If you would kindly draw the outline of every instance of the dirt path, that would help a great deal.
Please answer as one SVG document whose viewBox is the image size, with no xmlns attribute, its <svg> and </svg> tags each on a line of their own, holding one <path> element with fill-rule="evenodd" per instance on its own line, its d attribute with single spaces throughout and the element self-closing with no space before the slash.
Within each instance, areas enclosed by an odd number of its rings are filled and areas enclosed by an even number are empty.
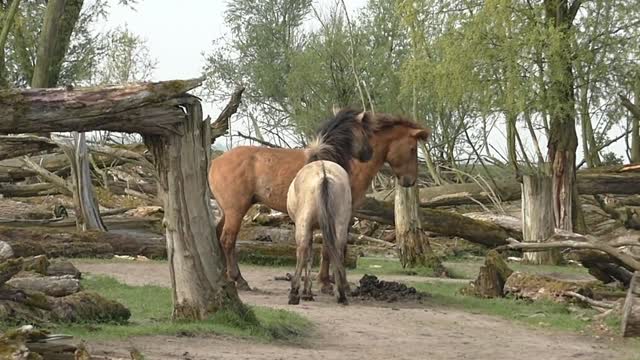
<svg viewBox="0 0 640 360">
<path fill-rule="evenodd" d="M 258 291 L 240 293 L 244 302 L 295 311 L 315 322 L 317 331 L 304 347 L 275 344 L 258 344 L 221 336 L 195 337 L 197 338 L 160 336 L 132 338 L 126 344 L 111 342 L 95 343 L 92 349 L 107 352 L 114 348 L 124 349 L 131 343 L 150 359 L 356 359 L 509 359 L 530 360 L 577 359 L 631 359 L 630 355 L 613 351 L 605 344 L 590 338 L 558 332 L 535 330 L 493 317 L 440 308 L 410 307 L 396 305 L 392 308 L 386 304 L 366 304 L 355 302 L 346 307 L 338 306 L 330 296 L 317 295 L 315 302 L 304 302 L 299 306 L 286 306 L 288 285 L 286 281 L 274 281 L 274 276 L 283 275 L 282 270 L 243 266 L 243 275 Z M 109 275 L 131 285 L 151 284 L 169 287 L 168 267 L 160 263 L 94 263 L 80 262 L 76 264 L 82 272 Z M 384 280 L 401 280 L 406 277 L 385 276 Z M 360 276 L 354 275 L 348 280 L 355 282 Z"/>
</svg>

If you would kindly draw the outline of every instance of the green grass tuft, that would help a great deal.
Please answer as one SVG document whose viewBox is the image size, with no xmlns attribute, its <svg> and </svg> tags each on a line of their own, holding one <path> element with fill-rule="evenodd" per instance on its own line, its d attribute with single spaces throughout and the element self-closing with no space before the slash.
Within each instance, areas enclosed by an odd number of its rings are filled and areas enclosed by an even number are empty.
<svg viewBox="0 0 640 360">
<path fill-rule="evenodd" d="M 156 335 L 174 335 L 193 336 L 201 334 L 213 334 L 230 335 L 240 337 L 249 337 L 263 341 L 281 340 L 294 342 L 300 340 L 310 332 L 312 325 L 309 321 L 301 316 L 291 312 L 260 307 L 250 307 L 258 320 L 257 324 L 249 319 L 228 311 L 219 311 L 206 320 L 193 322 L 175 322 L 171 320 L 172 302 L 171 289 L 155 286 L 131 286 L 123 284 L 112 278 L 103 276 L 90 276 L 82 281 L 83 288 L 97 292 L 106 297 L 120 302 L 129 308 L 132 314 L 129 324 L 69 324 L 58 327 L 55 331 L 76 336 L 85 339 L 95 339 L 124 338 L 133 336 Z"/>
</svg>

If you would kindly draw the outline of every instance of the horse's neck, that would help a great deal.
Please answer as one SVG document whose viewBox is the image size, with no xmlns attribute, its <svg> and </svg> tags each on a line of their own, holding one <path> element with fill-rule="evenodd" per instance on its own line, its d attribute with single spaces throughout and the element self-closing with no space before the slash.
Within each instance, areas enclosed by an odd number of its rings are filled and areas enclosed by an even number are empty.
<svg viewBox="0 0 640 360">
<path fill-rule="evenodd" d="M 373 158 L 366 162 L 353 161 L 351 178 L 352 188 L 352 196 L 354 203 L 356 203 L 363 199 L 369 186 L 373 179 L 384 164 L 386 159 L 388 148 L 388 143 L 375 143 L 374 146 Z"/>
</svg>

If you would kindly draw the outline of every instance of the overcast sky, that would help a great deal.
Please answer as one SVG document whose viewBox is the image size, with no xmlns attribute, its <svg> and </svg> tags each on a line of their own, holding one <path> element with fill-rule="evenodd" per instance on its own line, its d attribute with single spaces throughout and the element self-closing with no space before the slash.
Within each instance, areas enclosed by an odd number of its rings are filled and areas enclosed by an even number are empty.
<svg viewBox="0 0 640 360">
<path fill-rule="evenodd" d="M 98 25 L 98 30 L 105 30 L 126 24 L 130 30 L 146 39 L 152 56 L 158 61 L 153 80 L 187 79 L 200 76 L 204 65 L 203 53 L 211 50 L 212 41 L 227 34 L 224 22 L 224 12 L 229 0 L 140 0 L 133 10 L 118 4 L 118 0 L 108 0 L 111 5 L 109 18 Z M 345 0 L 348 10 L 354 16 L 366 4 L 366 0 Z M 204 115 L 210 114 L 214 119 L 225 104 L 213 104 L 203 103 Z M 506 149 L 506 141 L 502 131 L 495 131 L 491 135 L 494 145 L 502 150 Z M 329 7 L 336 0 L 313 0 L 317 10 Z M 625 150 L 624 139 L 610 147 L 610 150 L 622 155 Z M 531 144 L 526 128 L 519 132 L 525 143 Z M 546 139 L 539 139 L 542 150 L 546 154 Z M 611 138 L 621 133 L 619 128 L 615 127 L 611 134 Z M 581 150 L 579 146 L 577 157 L 581 159 Z"/>
</svg>

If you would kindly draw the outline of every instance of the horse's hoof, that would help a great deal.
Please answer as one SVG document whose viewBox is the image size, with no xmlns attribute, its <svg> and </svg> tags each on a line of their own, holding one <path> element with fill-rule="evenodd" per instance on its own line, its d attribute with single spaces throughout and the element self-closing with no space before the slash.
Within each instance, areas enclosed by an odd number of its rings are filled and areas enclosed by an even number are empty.
<svg viewBox="0 0 640 360">
<path fill-rule="evenodd" d="M 321 287 L 321 293 L 329 295 L 333 295 L 333 286 L 331 285 L 325 285 Z"/>
<path fill-rule="evenodd" d="M 251 291 L 251 289 L 248 284 L 244 279 L 242 279 L 236 282 L 236 288 L 240 291 Z"/>
<path fill-rule="evenodd" d="M 314 301 L 314 298 L 312 294 L 303 294 L 302 296 L 302 300 L 309 301 Z"/>
<path fill-rule="evenodd" d="M 345 297 L 343 298 L 338 298 L 337 301 L 338 303 L 347 306 L 345 305 L 349 305 L 349 302 L 345 295 Z"/>
<path fill-rule="evenodd" d="M 300 302 L 300 297 L 291 297 L 290 295 L 288 303 L 290 305 L 298 305 Z"/>
</svg>

